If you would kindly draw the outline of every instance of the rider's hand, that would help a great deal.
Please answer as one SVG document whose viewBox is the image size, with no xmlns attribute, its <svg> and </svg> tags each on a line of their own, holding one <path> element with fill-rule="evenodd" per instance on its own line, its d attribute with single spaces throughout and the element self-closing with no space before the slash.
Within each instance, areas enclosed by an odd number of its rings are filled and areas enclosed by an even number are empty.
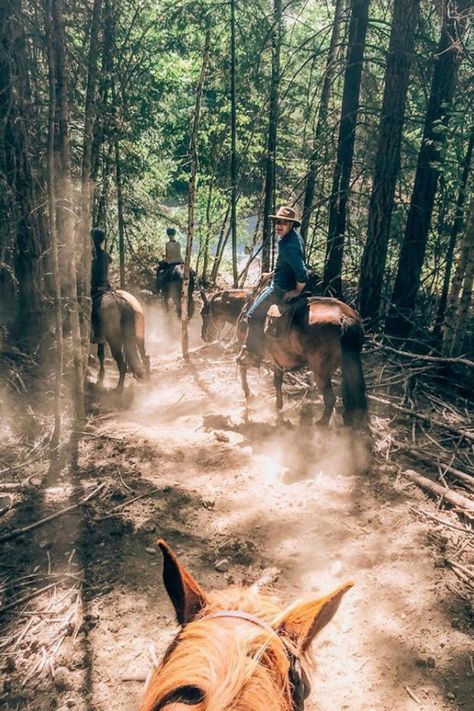
<svg viewBox="0 0 474 711">
<path fill-rule="evenodd" d="M 298 289 L 292 289 L 284 294 L 284 298 L 283 296 L 284 301 L 288 301 L 296 297 L 301 293 Z"/>
</svg>

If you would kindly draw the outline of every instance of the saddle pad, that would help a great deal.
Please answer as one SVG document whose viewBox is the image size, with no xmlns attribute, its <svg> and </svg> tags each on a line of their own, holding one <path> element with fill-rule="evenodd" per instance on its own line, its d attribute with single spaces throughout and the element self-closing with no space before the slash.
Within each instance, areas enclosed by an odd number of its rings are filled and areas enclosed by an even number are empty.
<svg viewBox="0 0 474 711">
<path fill-rule="evenodd" d="M 334 303 L 329 303 L 321 299 L 316 299 L 314 301 L 309 299 L 308 306 L 308 324 L 339 323 L 341 319 L 341 310 L 339 306 Z"/>
<path fill-rule="evenodd" d="M 222 300 L 225 301 L 230 299 L 241 298 L 246 298 L 251 292 L 251 290 L 241 289 L 230 289 L 223 292 L 222 296 Z"/>
</svg>

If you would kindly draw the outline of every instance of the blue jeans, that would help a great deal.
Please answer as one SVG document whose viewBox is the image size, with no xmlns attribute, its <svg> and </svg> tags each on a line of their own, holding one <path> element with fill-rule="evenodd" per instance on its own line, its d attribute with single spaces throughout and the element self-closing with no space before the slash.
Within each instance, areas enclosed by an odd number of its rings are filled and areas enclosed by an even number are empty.
<svg viewBox="0 0 474 711">
<path fill-rule="evenodd" d="M 248 331 L 245 344 L 249 352 L 258 357 L 263 356 L 264 344 L 264 329 L 265 319 L 269 309 L 274 304 L 283 303 L 283 298 L 285 290 L 272 284 L 262 291 L 257 297 L 249 309 L 247 313 Z"/>
</svg>

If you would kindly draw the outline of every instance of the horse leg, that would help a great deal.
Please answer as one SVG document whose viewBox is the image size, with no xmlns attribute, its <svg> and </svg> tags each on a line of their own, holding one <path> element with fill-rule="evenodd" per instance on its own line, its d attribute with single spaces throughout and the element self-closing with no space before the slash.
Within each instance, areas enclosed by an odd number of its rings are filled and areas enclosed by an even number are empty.
<svg viewBox="0 0 474 711">
<path fill-rule="evenodd" d="M 240 367 L 239 368 L 240 374 L 242 387 L 244 392 L 244 394 L 246 401 L 248 401 L 250 397 L 250 389 L 248 383 L 247 375 L 247 371 L 248 369 L 244 366 Z"/>
<path fill-rule="evenodd" d="M 119 372 L 119 380 L 116 387 L 116 391 L 120 394 L 123 390 L 125 377 L 127 369 L 126 363 L 123 354 L 121 346 L 114 344 L 109 344 L 111 349 L 112 355 L 116 361 Z"/>
<path fill-rule="evenodd" d="M 322 426 L 327 426 L 328 424 L 334 408 L 336 400 L 332 387 L 331 381 L 331 377 L 328 373 L 324 378 L 321 374 L 314 372 L 315 380 L 323 396 L 324 406 L 323 416 L 314 424 Z"/>
<path fill-rule="evenodd" d="M 104 365 L 105 359 L 105 345 L 99 342 L 97 351 L 99 363 L 99 371 L 97 383 L 98 386 L 102 386 L 103 384 L 105 373 L 105 369 Z"/>
<path fill-rule="evenodd" d="M 137 345 L 141 356 L 145 371 L 145 379 L 148 380 L 150 376 L 150 357 L 146 354 L 144 340 L 140 338 L 141 339 L 137 339 Z"/>
<path fill-rule="evenodd" d="M 282 394 L 283 374 L 283 370 L 276 365 L 274 365 L 273 372 L 273 377 L 276 394 L 277 422 L 278 420 L 279 424 L 282 420 L 282 416 L 283 400 Z"/>
</svg>

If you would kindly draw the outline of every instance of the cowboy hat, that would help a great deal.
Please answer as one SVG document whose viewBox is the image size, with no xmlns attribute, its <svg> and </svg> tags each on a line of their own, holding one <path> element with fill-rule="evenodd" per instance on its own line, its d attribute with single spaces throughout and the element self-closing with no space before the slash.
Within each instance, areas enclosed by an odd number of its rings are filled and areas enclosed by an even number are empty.
<svg viewBox="0 0 474 711">
<path fill-rule="evenodd" d="M 296 211 L 292 208 L 287 206 L 281 206 L 277 211 L 276 215 L 269 215 L 269 219 L 279 219 L 292 222 L 294 223 L 297 228 L 302 224 L 296 215 Z"/>
</svg>

